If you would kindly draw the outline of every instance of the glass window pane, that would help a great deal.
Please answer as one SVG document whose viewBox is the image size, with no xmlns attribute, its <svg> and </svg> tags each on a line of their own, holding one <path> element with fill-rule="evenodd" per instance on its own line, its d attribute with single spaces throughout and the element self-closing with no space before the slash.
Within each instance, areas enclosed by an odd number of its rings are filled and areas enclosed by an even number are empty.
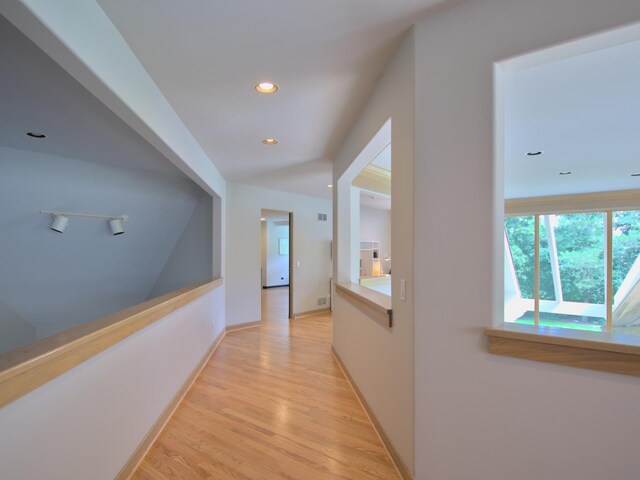
<svg viewBox="0 0 640 480">
<path fill-rule="evenodd" d="M 522 298 L 526 298 L 533 299 L 534 281 L 534 232 L 535 220 L 534 216 L 520 216 L 518 217 L 509 217 L 505 219 L 505 224 L 507 236 L 515 270 Z"/>
<path fill-rule="evenodd" d="M 585 330 L 602 332 L 606 327 L 604 318 L 578 315 L 559 314 L 555 313 L 541 311 L 539 318 L 539 326 L 559 328 L 563 328 Z M 528 312 L 520 318 L 515 321 L 519 324 L 534 325 L 534 312 Z"/>
<path fill-rule="evenodd" d="M 613 213 L 613 240 L 612 244 L 613 256 L 613 288 L 614 296 L 613 319 L 613 332 L 620 333 L 640 334 L 640 278 L 640 262 L 638 258 L 640 251 L 640 211 L 618 211 Z"/>
<path fill-rule="evenodd" d="M 504 261 L 505 267 L 505 322 L 514 322 L 533 311 L 534 305 L 533 299 L 534 257 L 534 232 L 535 220 L 533 216 L 521 216 L 519 217 L 509 217 L 505 219 L 506 244 Z"/>
<path fill-rule="evenodd" d="M 551 302 L 540 300 L 540 325 L 601 331 L 606 329 L 606 315 L 604 303 L 605 293 L 605 219 L 602 213 L 550 215 L 549 222 L 555 236 L 562 294 L 562 302 Z"/>
<path fill-rule="evenodd" d="M 565 301 L 598 304 L 604 304 L 605 286 L 605 248 L 604 219 L 602 213 L 587 213 L 585 214 L 567 214 L 550 216 L 552 220 L 556 238 L 563 297 Z"/>
</svg>

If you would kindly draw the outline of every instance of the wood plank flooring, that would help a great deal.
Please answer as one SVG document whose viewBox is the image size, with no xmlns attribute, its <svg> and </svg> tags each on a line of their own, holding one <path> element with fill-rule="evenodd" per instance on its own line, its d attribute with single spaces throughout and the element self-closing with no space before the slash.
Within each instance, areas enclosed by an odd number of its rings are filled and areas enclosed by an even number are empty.
<svg viewBox="0 0 640 480">
<path fill-rule="evenodd" d="M 331 352 L 331 317 L 327 313 L 290 321 L 286 318 L 288 288 L 263 290 L 263 319 L 259 327 L 229 332 L 132 477 L 136 479 L 287 479 L 291 480 L 350 479 L 399 479 L 396 470 Z"/>
</svg>

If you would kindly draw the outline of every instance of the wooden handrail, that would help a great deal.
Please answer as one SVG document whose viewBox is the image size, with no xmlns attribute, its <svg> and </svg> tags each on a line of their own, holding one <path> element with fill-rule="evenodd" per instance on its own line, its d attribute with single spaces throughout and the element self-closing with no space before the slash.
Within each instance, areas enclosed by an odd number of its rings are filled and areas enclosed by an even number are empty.
<svg viewBox="0 0 640 480">
<path fill-rule="evenodd" d="M 0 355 L 0 408 L 17 399 L 110 347 L 223 284 L 223 279 L 219 278 L 214 280 L 195 284 L 147 301 L 85 324 L 79 326 Z"/>
<path fill-rule="evenodd" d="M 382 325 L 390 329 L 393 325 L 392 304 L 390 297 L 374 290 L 359 285 L 354 283 L 345 283 L 336 283 L 336 293 L 344 298 L 357 307 L 369 316 L 377 321 Z"/>
</svg>

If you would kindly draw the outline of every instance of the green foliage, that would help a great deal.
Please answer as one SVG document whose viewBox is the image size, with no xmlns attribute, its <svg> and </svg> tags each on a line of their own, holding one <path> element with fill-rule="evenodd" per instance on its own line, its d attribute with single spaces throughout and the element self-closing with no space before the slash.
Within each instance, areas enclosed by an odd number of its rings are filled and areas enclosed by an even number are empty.
<svg viewBox="0 0 640 480">
<path fill-rule="evenodd" d="M 588 213 L 586 214 L 556 215 L 557 225 L 555 229 L 563 297 L 566 301 L 604 304 L 605 284 L 605 264 L 604 221 L 602 213 Z"/>
<path fill-rule="evenodd" d="M 534 226 L 535 222 L 533 216 L 520 216 L 518 217 L 509 217 L 505 219 L 505 226 L 515 269 L 522 297 L 532 299 L 534 290 Z"/>
<path fill-rule="evenodd" d="M 587 213 L 583 214 L 557 215 L 552 219 L 556 241 L 563 296 L 566 301 L 603 304 L 605 292 L 605 250 L 604 219 L 602 213 Z M 523 298 L 533 298 L 534 256 L 534 229 L 535 221 L 533 215 L 532 216 L 510 217 L 504 221 L 518 280 Z M 613 291 L 616 292 L 640 253 L 640 211 L 628 211 L 626 212 L 614 212 L 613 271 Z M 554 300 L 555 296 L 546 230 L 541 220 L 540 243 L 540 298 L 544 300 Z"/>
<path fill-rule="evenodd" d="M 613 213 L 613 276 L 613 291 L 616 292 L 640 253 L 640 211 L 624 211 Z"/>
</svg>

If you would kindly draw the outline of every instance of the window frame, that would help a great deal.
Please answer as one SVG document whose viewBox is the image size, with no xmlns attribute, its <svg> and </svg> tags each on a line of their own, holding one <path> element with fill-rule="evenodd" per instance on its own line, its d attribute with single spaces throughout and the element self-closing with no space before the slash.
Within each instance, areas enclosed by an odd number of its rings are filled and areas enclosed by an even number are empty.
<svg viewBox="0 0 640 480">
<path fill-rule="evenodd" d="M 520 199 L 506 200 L 504 217 L 533 215 L 537 218 L 535 230 L 536 265 L 534 269 L 535 280 L 539 281 L 539 231 L 540 215 L 603 212 L 607 212 L 605 257 L 606 267 L 605 304 L 608 332 L 595 332 L 547 327 L 536 325 L 523 325 L 504 321 L 504 315 L 501 323 L 485 330 L 488 341 L 488 351 L 494 354 L 543 362 L 636 376 L 640 376 L 640 336 L 612 333 L 610 324 L 613 306 L 612 245 L 613 236 L 612 221 L 614 211 L 640 210 L 640 189 L 620 191 L 565 195 Z M 534 289 L 534 297 L 539 300 L 539 284 Z M 536 309 L 539 313 L 539 304 Z"/>
</svg>

